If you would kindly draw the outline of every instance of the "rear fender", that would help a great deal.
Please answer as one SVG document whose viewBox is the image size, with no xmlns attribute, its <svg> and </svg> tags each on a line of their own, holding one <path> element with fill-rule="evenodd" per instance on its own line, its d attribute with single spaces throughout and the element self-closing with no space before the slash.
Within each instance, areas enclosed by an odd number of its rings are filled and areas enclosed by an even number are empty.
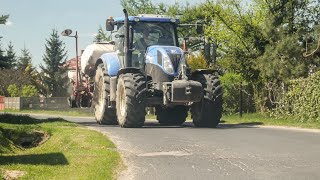
<svg viewBox="0 0 320 180">
<path fill-rule="evenodd" d="M 109 52 L 111 53 L 106 53 L 102 54 L 100 58 L 97 61 L 95 67 L 96 65 L 96 69 L 97 68 L 99 64 L 103 63 L 108 75 L 111 76 L 117 76 L 119 69 L 120 71 L 121 64 L 120 66 L 120 61 L 116 53 L 114 52 Z"/>
</svg>

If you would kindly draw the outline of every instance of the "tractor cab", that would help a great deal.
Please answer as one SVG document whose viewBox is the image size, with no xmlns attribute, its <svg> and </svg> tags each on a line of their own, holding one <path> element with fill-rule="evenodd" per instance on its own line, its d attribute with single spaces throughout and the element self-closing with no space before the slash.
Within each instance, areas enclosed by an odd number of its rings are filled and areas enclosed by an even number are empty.
<svg viewBox="0 0 320 180">
<path fill-rule="evenodd" d="M 129 24 L 129 49 L 130 55 L 132 59 L 132 67 L 136 67 L 141 68 L 144 66 L 144 59 L 146 51 L 148 47 L 157 45 L 168 46 L 178 46 L 178 42 L 177 31 L 176 27 L 180 20 L 172 18 L 156 15 L 141 15 L 137 16 L 128 16 Z M 124 16 L 119 18 L 108 18 L 106 24 L 106 29 L 112 32 L 112 40 L 115 44 L 115 49 L 122 63 L 124 58 L 125 52 L 125 35 Z"/>
</svg>

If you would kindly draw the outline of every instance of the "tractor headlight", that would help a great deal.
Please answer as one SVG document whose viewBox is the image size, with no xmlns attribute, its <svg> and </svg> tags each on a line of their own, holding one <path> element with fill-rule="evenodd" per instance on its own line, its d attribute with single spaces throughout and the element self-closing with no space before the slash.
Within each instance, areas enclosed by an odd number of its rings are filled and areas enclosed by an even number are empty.
<svg viewBox="0 0 320 180">
<path fill-rule="evenodd" d="M 174 69 L 170 59 L 168 55 L 164 55 L 163 58 L 163 64 L 164 70 L 168 72 L 170 74 L 174 74 Z"/>
</svg>

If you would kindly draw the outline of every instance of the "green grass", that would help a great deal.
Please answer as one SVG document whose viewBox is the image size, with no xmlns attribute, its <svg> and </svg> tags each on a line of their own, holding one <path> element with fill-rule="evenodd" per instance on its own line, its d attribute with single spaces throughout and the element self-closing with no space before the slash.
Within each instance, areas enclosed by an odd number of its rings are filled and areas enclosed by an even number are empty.
<svg viewBox="0 0 320 180">
<path fill-rule="evenodd" d="M 22 178 L 25 179 L 115 179 L 117 173 L 122 166 L 120 155 L 116 150 L 114 144 L 103 135 L 95 131 L 88 129 L 76 124 L 65 121 L 62 119 L 50 119 L 38 120 L 25 116 L 19 116 L 4 114 L 0 116 L 0 172 L 3 176 L 5 171 L 10 170 L 17 170 L 27 172 Z M 45 142 L 37 147 L 26 149 L 16 144 L 16 140 L 24 133 L 30 133 L 36 131 L 43 131 L 51 137 Z"/>
<path fill-rule="evenodd" d="M 0 112 L 15 113 L 26 113 L 43 114 L 55 115 L 70 116 L 93 116 L 93 113 L 90 113 L 88 109 L 72 108 L 74 109 L 69 109 L 64 111 L 58 110 L 24 110 L 15 110 L 7 109 L 3 111 L 0 111 Z"/>
<path fill-rule="evenodd" d="M 320 129 L 320 122 L 301 122 L 293 120 L 287 119 L 276 119 L 266 116 L 268 115 L 264 115 L 257 113 L 254 113 L 250 114 L 243 114 L 243 117 L 241 118 L 237 115 L 223 115 L 222 120 L 223 123 L 230 124 L 258 124 L 262 125 L 279 126 L 285 126 L 296 127 L 305 128 L 316 129 Z"/>
</svg>

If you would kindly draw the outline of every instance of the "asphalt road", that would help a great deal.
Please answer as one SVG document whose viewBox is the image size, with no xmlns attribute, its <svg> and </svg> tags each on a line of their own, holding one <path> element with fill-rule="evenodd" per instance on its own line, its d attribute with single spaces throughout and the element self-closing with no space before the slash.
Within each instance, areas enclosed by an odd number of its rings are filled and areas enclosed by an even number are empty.
<svg viewBox="0 0 320 180">
<path fill-rule="evenodd" d="M 182 180 L 195 179 L 269 179 L 320 179 L 320 131 L 307 131 L 294 129 L 262 127 L 251 125 L 229 125 L 221 124 L 217 129 L 203 128 L 197 128 L 193 127 L 192 123 L 185 123 L 183 127 L 171 127 L 161 126 L 155 121 L 146 121 L 144 128 L 132 129 L 127 129 L 114 126 L 101 126 L 96 124 L 93 118 L 86 118 L 62 117 L 65 119 L 78 123 L 106 134 L 117 146 L 123 157 L 125 163 L 128 168 L 120 175 L 119 179 L 133 179 L 142 180 L 159 179 L 163 180 L 172 179 Z"/>
</svg>

